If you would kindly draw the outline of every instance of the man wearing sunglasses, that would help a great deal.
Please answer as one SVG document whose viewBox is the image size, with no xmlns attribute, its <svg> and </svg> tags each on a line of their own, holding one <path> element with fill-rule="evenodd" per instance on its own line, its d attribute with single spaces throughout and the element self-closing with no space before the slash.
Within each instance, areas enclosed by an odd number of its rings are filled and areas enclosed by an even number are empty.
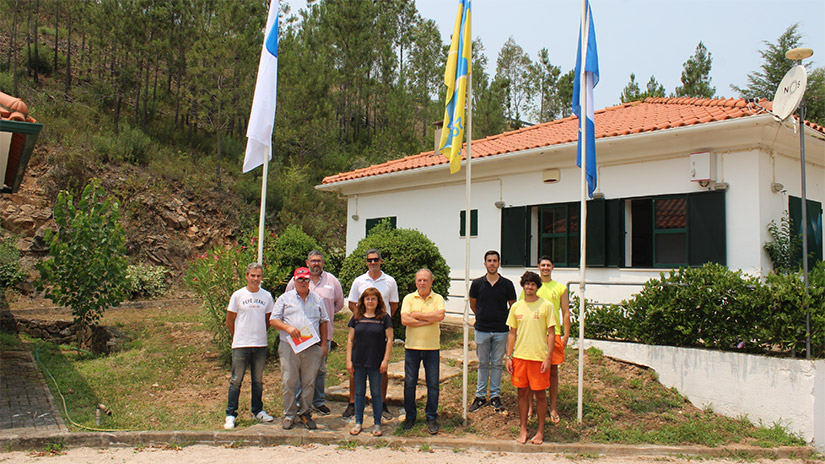
<svg viewBox="0 0 825 464">
<path fill-rule="evenodd" d="M 348 298 L 348 308 L 354 312 L 362 292 L 368 288 L 373 287 L 379 290 L 391 316 L 395 313 L 399 303 L 398 288 L 395 279 L 381 271 L 382 258 L 378 249 L 369 249 L 366 253 L 366 263 L 368 272 L 354 279 Z M 354 393 L 355 389 L 354 380 L 350 375 L 349 403 L 342 415 L 345 419 L 354 416 Z M 393 416 L 388 409 L 386 400 L 388 377 L 385 372 L 382 377 L 383 415 L 384 420 L 391 420 Z"/>
<path fill-rule="evenodd" d="M 323 301 L 329 318 L 327 342 L 329 352 L 333 338 L 334 321 L 334 314 L 338 312 L 343 308 L 344 302 L 343 290 L 337 278 L 330 273 L 323 270 L 324 260 L 322 253 L 316 249 L 309 252 L 306 262 L 311 278 L 309 285 L 310 291 L 320 296 Z M 319 415 L 326 416 L 331 413 L 325 402 L 326 357 L 323 358 L 315 383 L 312 407 Z M 288 282 L 285 292 L 295 289 L 295 281 L 294 277 Z M 296 396 L 300 396 L 300 391 Z"/>
</svg>

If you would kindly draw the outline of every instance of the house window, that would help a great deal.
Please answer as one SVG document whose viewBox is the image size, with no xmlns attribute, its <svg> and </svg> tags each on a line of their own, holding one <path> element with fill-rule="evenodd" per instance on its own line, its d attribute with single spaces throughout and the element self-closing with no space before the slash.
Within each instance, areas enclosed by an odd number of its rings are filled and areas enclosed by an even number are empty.
<svg viewBox="0 0 825 464">
<path fill-rule="evenodd" d="M 823 236 L 822 203 L 812 200 L 806 200 L 807 212 L 807 244 L 809 255 L 809 269 L 816 265 L 816 261 L 823 261 Z M 791 220 L 791 232 L 794 236 L 801 237 L 802 210 L 801 212 L 802 201 L 800 197 L 789 196 L 789 216 Z M 800 245 L 800 249 L 794 261 L 801 266 L 802 253 Z"/>
<path fill-rule="evenodd" d="M 397 217 L 393 216 L 394 217 L 386 217 L 374 218 L 366 219 L 366 231 L 365 235 L 369 235 L 370 231 L 384 220 L 388 221 L 391 229 L 396 229 L 396 223 Z"/>
<path fill-rule="evenodd" d="M 579 233 L 580 217 L 579 203 L 567 203 L 544 206 L 540 208 L 540 228 L 539 255 L 549 255 L 556 266 L 578 266 L 580 254 L 580 237 Z"/>
<path fill-rule="evenodd" d="M 475 209 L 470 211 L 470 215 L 471 219 L 470 224 L 470 236 L 473 237 L 478 236 L 478 211 L 479 210 Z M 465 231 L 466 223 L 465 219 L 466 215 L 466 210 L 462 210 L 460 213 L 460 220 L 459 237 L 465 237 Z"/>
<path fill-rule="evenodd" d="M 687 208 L 687 196 L 653 199 L 654 219 L 653 237 L 654 241 L 654 266 L 665 266 L 670 267 L 687 265 L 687 223 L 688 219 Z"/>
<path fill-rule="evenodd" d="M 624 199 L 588 200 L 587 229 L 587 265 L 594 267 L 655 267 L 700 266 L 708 262 L 726 264 L 725 192 L 698 192 L 688 194 Z M 580 211 L 578 202 L 507 208 L 502 209 L 502 266 L 528 266 L 544 253 L 551 256 L 557 266 L 578 267 L 580 258 Z M 532 211 L 538 211 L 538 229 L 531 226 Z M 531 247 L 531 231 L 539 235 L 538 245 Z"/>
</svg>

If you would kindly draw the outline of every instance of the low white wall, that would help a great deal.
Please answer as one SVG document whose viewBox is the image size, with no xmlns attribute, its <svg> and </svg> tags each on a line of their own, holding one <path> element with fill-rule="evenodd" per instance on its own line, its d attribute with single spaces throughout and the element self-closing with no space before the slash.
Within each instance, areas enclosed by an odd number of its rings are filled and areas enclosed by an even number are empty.
<svg viewBox="0 0 825 464">
<path fill-rule="evenodd" d="M 586 339 L 584 347 L 594 346 L 610 357 L 650 367 L 657 372 L 660 382 L 667 387 L 674 387 L 697 407 L 711 406 L 714 412 L 734 417 L 746 415 L 753 422 L 769 426 L 778 423 L 813 444 L 820 451 L 825 451 L 825 361 L 776 358 L 756 355 L 687 348 L 594 340 Z"/>
</svg>

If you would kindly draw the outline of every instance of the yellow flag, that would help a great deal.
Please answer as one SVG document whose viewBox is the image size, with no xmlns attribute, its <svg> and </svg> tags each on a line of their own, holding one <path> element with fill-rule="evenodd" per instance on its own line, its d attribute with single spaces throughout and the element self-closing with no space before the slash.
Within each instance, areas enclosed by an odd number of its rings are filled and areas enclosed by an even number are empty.
<svg viewBox="0 0 825 464">
<path fill-rule="evenodd" d="M 462 142 L 466 123 L 465 116 L 466 88 L 471 66 L 471 13 L 470 0 L 459 0 L 457 15 L 453 31 L 445 72 L 445 83 L 447 90 L 445 101 L 445 113 L 439 147 L 439 151 L 450 160 L 450 172 L 454 173 L 460 170 Z"/>
</svg>

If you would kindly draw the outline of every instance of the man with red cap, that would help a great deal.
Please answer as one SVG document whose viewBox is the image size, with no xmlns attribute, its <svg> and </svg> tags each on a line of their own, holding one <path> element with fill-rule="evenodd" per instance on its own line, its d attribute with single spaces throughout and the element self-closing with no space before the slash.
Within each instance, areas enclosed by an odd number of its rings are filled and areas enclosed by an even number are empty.
<svg viewBox="0 0 825 464">
<path fill-rule="evenodd" d="M 295 270 L 294 275 L 295 289 L 282 294 L 276 302 L 270 318 L 270 325 L 280 331 L 279 351 L 282 374 L 282 386 L 284 413 L 282 425 L 285 430 L 291 429 L 297 420 L 311 431 L 317 427 L 311 416 L 311 409 L 314 392 L 314 383 L 321 364 L 327 353 L 327 325 L 331 323 L 322 298 L 309 290 L 311 274 L 308 268 L 300 267 Z M 295 398 L 299 385 L 301 390 L 300 398 Z M 307 346 L 313 339 L 318 341 Z"/>
</svg>

